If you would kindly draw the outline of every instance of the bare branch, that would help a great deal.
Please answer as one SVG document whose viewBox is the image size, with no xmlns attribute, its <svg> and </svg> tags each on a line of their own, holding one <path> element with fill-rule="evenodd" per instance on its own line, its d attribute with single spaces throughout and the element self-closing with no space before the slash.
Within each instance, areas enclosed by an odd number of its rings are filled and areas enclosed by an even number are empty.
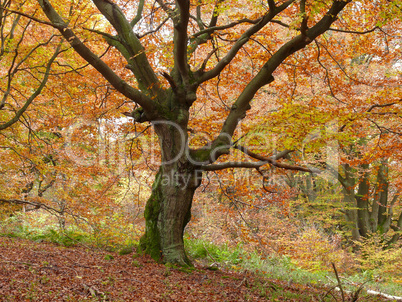
<svg viewBox="0 0 402 302">
<path fill-rule="evenodd" d="M 276 7 L 275 1 L 273 0 L 268 0 L 267 3 L 268 1 L 269 8 L 271 11 L 275 11 Z"/>
<path fill-rule="evenodd" d="M 259 18 L 255 20 L 245 19 L 239 20 L 226 25 L 220 26 L 211 26 L 206 29 L 203 28 L 198 32 L 194 34 L 190 37 L 190 41 L 191 41 L 189 49 L 189 54 L 193 53 L 200 45 L 206 43 L 207 41 L 212 39 L 212 33 L 219 30 L 228 29 L 234 27 L 239 24 L 244 23 L 256 24 L 257 23 L 262 19 L 260 18 Z M 205 68 L 201 68 L 197 71 L 200 73 L 205 70 L 203 69 Z"/>
<path fill-rule="evenodd" d="M 5 10 L 9 12 L 14 13 L 21 16 L 25 17 L 39 23 L 50 26 L 57 29 L 57 26 L 50 22 L 49 22 L 42 20 L 39 19 L 31 15 L 26 14 L 22 12 L 10 9 L 9 9 L 6 7 L 1 7 L 2 10 Z"/>
<path fill-rule="evenodd" d="M 219 10 L 218 12 L 219 6 L 225 0 L 218 0 L 213 10 L 210 22 L 208 28 L 216 26 L 219 16 Z"/>
<path fill-rule="evenodd" d="M 64 216 L 66 214 L 71 216 L 75 219 L 79 219 L 85 222 L 88 222 L 84 218 L 77 215 L 64 210 L 58 210 L 52 207 L 40 202 L 30 201 L 26 200 L 12 199 L 8 199 L 0 198 L 0 203 L 14 204 L 17 205 L 28 205 L 33 207 L 36 209 L 43 209 L 51 214 L 56 214 Z"/>
<path fill-rule="evenodd" d="M 169 7 L 166 3 L 163 2 L 163 0 L 156 0 L 156 1 L 168 15 L 170 19 L 172 19 L 174 22 L 176 18 L 174 11 L 170 8 Z"/>
<path fill-rule="evenodd" d="M 376 26 L 374 28 L 364 31 L 360 31 L 346 30 L 333 28 L 329 28 L 330 31 L 340 32 L 345 33 L 356 34 L 360 34 L 362 35 L 370 33 L 374 31 L 380 27 Z"/>
<path fill-rule="evenodd" d="M 207 29 L 201 30 L 198 32 L 192 35 L 191 38 L 195 38 L 205 34 L 210 34 L 216 31 L 221 30 L 228 29 L 240 24 L 247 23 L 251 24 L 255 24 L 259 22 L 263 18 L 259 18 L 254 20 L 248 19 L 242 19 L 225 25 L 219 26 L 208 27 Z"/>
<path fill-rule="evenodd" d="M 165 18 L 155 29 L 142 34 L 138 36 L 139 38 L 140 39 L 150 34 L 152 34 L 159 31 L 164 24 L 169 20 L 169 18 Z"/>
<path fill-rule="evenodd" d="M 188 82 L 188 75 L 187 54 L 187 50 L 188 36 L 187 31 L 190 15 L 189 11 L 190 5 L 189 0 L 177 0 L 177 4 L 179 9 L 179 16 L 177 20 L 174 25 L 174 59 L 175 65 L 183 78 L 185 82 Z"/>
<path fill-rule="evenodd" d="M 196 11 L 196 21 L 201 31 L 202 30 L 206 27 L 205 26 L 203 22 L 202 23 L 201 12 L 201 4 L 202 4 L 200 0 L 199 0 L 197 4 Z"/>
<path fill-rule="evenodd" d="M 261 162 L 229 162 L 216 164 L 212 164 L 200 167 L 204 171 L 215 171 L 222 170 L 230 168 L 258 168 L 264 165 L 268 164 L 268 162 L 263 162 L 259 161 Z"/>
<path fill-rule="evenodd" d="M 174 80 L 169 74 L 165 72 L 161 72 L 161 74 L 169 83 L 173 91 L 176 91 L 177 89 L 177 85 Z"/>
<path fill-rule="evenodd" d="M 273 161 L 278 160 L 284 158 L 289 154 L 292 152 L 294 152 L 294 150 L 285 150 L 278 153 L 273 156 L 269 157 L 266 157 L 259 154 L 254 153 L 245 147 L 237 144 L 232 147 L 255 159 L 263 161 Z"/>
<path fill-rule="evenodd" d="M 267 163 L 271 165 L 276 167 L 290 170 L 294 170 L 307 172 L 314 173 L 320 173 L 321 171 L 317 169 L 312 169 L 305 167 L 298 166 L 277 162 L 277 160 L 284 158 L 290 153 L 294 151 L 295 150 L 284 150 L 270 157 L 263 156 L 259 154 L 254 153 L 246 148 L 246 147 L 240 145 L 236 145 L 232 147 L 253 158 Z"/>
<path fill-rule="evenodd" d="M 375 104 L 370 107 L 367 111 L 367 112 L 371 112 L 372 110 L 376 108 L 380 108 L 389 107 L 399 103 L 402 102 L 402 99 L 398 99 L 400 100 L 391 103 L 383 104 Z"/>
</svg>

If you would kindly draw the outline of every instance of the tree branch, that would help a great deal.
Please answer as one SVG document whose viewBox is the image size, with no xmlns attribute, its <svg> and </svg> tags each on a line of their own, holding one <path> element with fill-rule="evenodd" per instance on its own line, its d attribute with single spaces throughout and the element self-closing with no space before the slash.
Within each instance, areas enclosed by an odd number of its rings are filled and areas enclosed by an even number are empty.
<svg viewBox="0 0 402 302">
<path fill-rule="evenodd" d="M 264 165 L 268 164 L 268 162 L 263 162 L 259 161 L 261 162 L 229 162 L 216 164 L 212 164 L 204 166 L 201 167 L 201 170 L 206 171 L 215 171 L 222 170 L 230 168 L 259 168 Z"/>
<path fill-rule="evenodd" d="M 244 23 L 255 24 L 261 21 L 262 18 L 259 18 L 254 20 L 248 19 L 242 19 L 225 25 L 209 27 L 205 29 L 199 31 L 199 32 L 195 33 L 190 37 L 192 38 L 196 38 L 205 34 L 210 34 L 216 31 L 221 30 L 228 29 L 240 24 Z"/>
<path fill-rule="evenodd" d="M 0 203 L 14 204 L 17 205 L 28 205 L 32 206 L 36 209 L 43 209 L 50 213 L 51 214 L 58 214 L 63 216 L 66 214 L 71 216 L 75 219 L 79 219 L 85 222 L 89 222 L 85 219 L 77 215 L 64 210 L 58 210 L 54 208 L 43 203 L 31 201 L 15 199 L 8 199 L 0 198 Z"/>
<path fill-rule="evenodd" d="M 57 26 L 50 22 L 49 22 L 42 20 L 39 19 L 31 15 L 26 14 L 22 12 L 10 9 L 6 7 L 2 7 L 1 5 L 1 9 L 9 12 L 14 13 L 21 16 L 25 17 L 41 24 L 47 25 L 57 29 Z"/>
<path fill-rule="evenodd" d="M 160 101 L 164 98 L 165 95 L 160 83 L 146 56 L 144 47 L 142 45 L 133 30 L 132 26 L 126 18 L 120 8 L 115 4 L 106 0 L 92 0 L 96 6 L 118 33 L 118 39 L 119 43 L 114 44 L 127 60 L 129 68 L 135 76 L 141 91 L 153 99 L 161 98 Z M 141 105 L 147 112 L 147 109 L 141 104 Z M 124 50 L 120 47 L 123 46 Z"/>
<path fill-rule="evenodd" d="M 135 17 L 130 23 L 130 24 L 133 29 L 135 25 L 141 20 L 143 8 L 144 6 L 145 0 L 140 0 L 138 5 L 137 12 L 136 16 Z"/>
<path fill-rule="evenodd" d="M 317 169 L 310 169 L 310 168 L 286 164 L 277 161 L 285 157 L 294 150 L 286 150 L 282 151 L 277 154 L 270 157 L 263 156 L 252 152 L 245 147 L 240 145 L 236 145 L 232 148 L 234 148 L 255 159 L 260 160 L 257 162 L 228 162 L 201 166 L 201 169 L 205 171 L 214 171 L 221 170 L 229 168 L 253 168 L 257 169 L 264 165 L 268 164 L 272 166 L 284 169 L 290 170 L 307 172 L 312 173 L 320 173 L 321 171 Z"/>
<path fill-rule="evenodd" d="M 294 152 L 294 150 L 284 150 L 270 157 L 263 156 L 259 154 L 257 154 L 249 150 L 245 147 L 240 145 L 236 145 L 232 147 L 255 159 L 266 162 L 273 166 L 280 168 L 291 170 L 295 170 L 313 173 L 321 173 L 321 171 L 317 169 L 312 169 L 305 167 L 298 166 L 281 163 L 277 162 L 277 160 L 285 158 L 286 156 L 292 152 Z"/>
<path fill-rule="evenodd" d="M 207 28 L 208 29 L 203 28 L 198 32 L 194 34 L 190 37 L 190 42 L 191 40 L 189 51 L 188 49 L 189 54 L 192 54 L 201 44 L 205 43 L 212 38 L 212 33 L 219 30 L 228 29 L 233 27 L 239 24 L 244 23 L 256 24 L 257 23 L 262 19 L 260 18 L 259 18 L 255 20 L 245 19 L 239 20 L 226 25 L 220 26 L 211 26 Z M 202 73 L 205 69 L 205 67 L 201 67 L 198 71 L 198 73 Z"/>
<path fill-rule="evenodd" d="M 271 11 L 275 11 L 276 7 L 275 1 L 273 0 L 268 0 L 267 3 L 268 1 L 269 8 Z"/>
<path fill-rule="evenodd" d="M 330 31 L 340 32 L 344 33 L 357 34 L 362 34 L 362 35 L 373 32 L 374 31 L 380 27 L 376 26 L 373 28 L 365 31 L 361 31 L 345 30 L 333 28 L 329 28 Z"/>
<path fill-rule="evenodd" d="M 7 122 L 3 124 L 0 124 L 0 130 L 3 130 L 9 127 L 18 121 L 22 114 L 26 111 L 29 106 L 37 96 L 39 96 L 43 89 L 45 87 L 48 80 L 52 64 L 60 52 L 61 44 L 61 42 L 56 49 L 56 50 L 53 55 L 49 60 L 48 64 L 47 64 L 45 73 L 43 78 L 39 86 L 35 91 L 28 99 L 20 110 L 17 111 L 14 117 Z"/>
<path fill-rule="evenodd" d="M 198 73 L 202 73 L 198 80 L 198 85 L 219 75 L 224 68 L 234 59 L 240 49 L 249 41 L 250 37 L 258 32 L 276 16 L 296 0 L 289 0 L 284 3 L 278 7 L 277 7 L 275 11 L 270 11 L 260 19 L 255 25 L 251 27 L 243 33 L 241 37 L 236 41 L 232 47 L 224 57 L 219 62 L 214 68 L 207 72 L 203 72 L 201 69 Z"/>
<path fill-rule="evenodd" d="M 186 84 L 188 81 L 188 76 L 187 53 L 187 48 L 188 38 L 187 31 L 189 20 L 190 15 L 189 11 L 190 5 L 189 0 L 177 0 L 177 4 L 179 11 L 179 17 L 177 21 L 174 25 L 174 58 L 175 66 L 181 75 Z"/>
<path fill-rule="evenodd" d="M 105 63 L 84 44 L 67 25 L 59 14 L 54 9 L 48 0 L 38 0 L 39 3 L 43 11 L 51 22 L 53 27 L 57 28 L 63 36 L 70 44 L 78 54 L 104 76 L 114 88 L 128 98 L 139 104 L 141 106 L 148 112 L 153 112 L 155 107 L 153 101 L 147 96 L 129 85 L 123 80 Z"/>
<path fill-rule="evenodd" d="M 389 107 L 399 103 L 402 102 L 402 99 L 398 99 L 400 100 L 391 103 L 383 104 L 375 104 L 370 107 L 367 111 L 367 112 L 371 112 L 372 110 L 376 108 L 380 108 Z"/>
</svg>

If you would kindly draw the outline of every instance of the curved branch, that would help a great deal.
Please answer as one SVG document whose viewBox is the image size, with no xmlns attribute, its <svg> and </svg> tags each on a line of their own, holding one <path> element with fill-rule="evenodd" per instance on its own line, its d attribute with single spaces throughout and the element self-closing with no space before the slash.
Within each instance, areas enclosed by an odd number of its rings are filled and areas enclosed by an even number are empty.
<svg viewBox="0 0 402 302">
<path fill-rule="evenodd" d="M 252 24 L 256 24 L 261 21 L 262 18 L 259 18 L 254 20 L 248 19 L 242 19 L 225 25 L 208 27 L 207 29 L 200 30 L 199 32 L 195 33 L 190 37 L 192 38 L 196 38 L 205 34 L 210 34 L 216 31 L 221 30 L 228 29 L 240 24 L 247 23 Z"/>
<path fill-rule="evenodd" d="M 321 173 L 322 171 L 318 169 L 304 167 L 277 162 L 280 159 L 282 159 L 292 152 L 294 152 L 294 150 L 289 150 L 287 149 L 280 152 L 270 157 L 263 156 L 259 154 L 257 154 L 251 151 L 245 147 L 240 145 L 236 145 L 232 147 L 255 159 L 268 163 L 273 166 L 284 169 L 301 171 L 313 173 Z"/>
<path fill-rule="evenodd" d="M 36 209 L 43 209 L 51 214 L 55 214 L 64 215 L 66 214 L 71 216 L 76 219 L 79 219 L 85 222 L 89 222 L 85 219 L 77 215 L 64 210 L 58 210 L 54 208 L 43 203 L 32 201 L 23 200 L 15 199 L 8 199 L 0 198 L 0 203 L 14 204 L 17 205 L 28 205 L 32 206 Z"/>
<path fill-rule="evenodd" d="M 305 167 L 299 166 L 278 162 L 278 160 L 286 157 L 290 153 L 295 150 L 286 150 L 282 151 L 277 154 L 270 157 L 263 156 L 252 152 L 245 147 L 240 145 L 236 145 L 232 147 L 255 159 L 260 160 L 257 162 L 228 162 L 215 164 L 211 164 L 203 166 L 200 168 L 205 171 L 214 171 L 221 170 L 229 168 L 253 168 L 257 169 L 267 164 L 276 167 L 289 170 L 300 171 L 312 173 L 321 173 L 321 171 L 317 169 L 313 169 Z"/>
<path fill-rule="evenodd" d="M 371 112 L 372 110 L 376 108 L 380 108 L 389 107 L 399 103 L 402 102 L 402 99 L 400 99 L 396 101 L 391 103 L 383 104 L 373 104 L 367 111 L 367 112 Z"/>
<path fill-rule="evenodd" d="M 228 52 L 216 66 L 208 72 L 204 72 L 202 69 L 197 72 L 202 74 L 201 75 L 197 82 L 198 85 L 215 77 L 219 75 L 224 68 L 234 59 L 240 49 L 248 42 L 251 37 L 262 29 L 266 25 L 277 15 L 284 10 L 296 0 L 288 0 L 273 11 L 270 10 L 267 14 L 262 17 L 255 25 L 251 27 L 243 33 L 241 37 L 236 41 L 232 47 Z"/>
<path fill-rule="evenodd" d="M 164 93 L 161 85 L 146 56 L 145 50 L 136 34 L 135 34 L 131 25 L 119 7 L 115 4 L 106 0 L 92 0 L 96 6 L 118 33 L 118 42 L 113 44 L 123 55 L 127 60 L 129 68 L 135 76 L 139 86 L 142 92 L 150 96 L 151 99 L 155 99 L 159 97 L 164 97 Z"/>
<path fill-rule="evenodd" d="M 168 17 L 164 19 L 155 29 L 144 33 L 138 36 L 139 40 L 140 39 L 146 36 L 154 33 L 159 31 L 162 27 L 170 18 Z"/>
<path fill-rule="evenodd" d="M 147 112 L 151 113 L 154 111 L 155 105 L 152 100 L 152 99 L 129 85 L 122 79 L 104 62 L 83 43 L 68 26 L 61 17 L 54 9 L 48 0 L 38 0 L 39 3 L 43 11 L 51 22 L 53 27 L 57 28 L 63 36 L 70 44 L 78 54 L 104 76 L 115 89 L 144 108 Z"/>
<path fill-rule="evenodd" d="M 202 44 L 206 43 L 207 41 L 212 39 L 212 33 L 219 30 L 228 29 L 234 27 L 239 24 L 246 23 L 254 24 L 258 23 L 261 19 L 262 18 L 255 19 L 257 20 L 243 19 L 239 20 L 226 25 L 218 26 L 212 25 L 206 29 L 204 28 L 190 37 L 190 43 L 189 54 L 194 53 L 195 50 Z M 201 72 L 205 70 L 205 67 L 201 67 L 198 72 Z"/>
<path fill-rule="evenodd" d="M 206 171 L 215 171 L 222 170 L 230 168 L 259 168 L 264 165 L 268 164 L 268 162 L 263 162 L 259 161 L 261 162 L 229 162 L 216 164 L 212 164 L 204 166 L 201 167 L 201 170 Z"/>
<path fill-rule="evenodd" d="M 18 121 L 22 114 L 26 111 L 29 106 L 37 96 L 39 96 L 43 89 L 45 87 L 48 80 L 52 64 L 60 52 L 61 44 L 59 44 L 55 52 L 47 64 L 45 74 L 39 86 L 35 91 L 28 99 L 20 110 L 17 111 L 14 117 L 7 122 L 3 124 L 0 124 L 0 130 L 3 130 L 9 127 Z"/>
<path fill-rule="evenodd" d="M 361 31 L 345 30 L 333 28 L 329 28 L 330 31 L 340 32 L 344 33 L 357 34 L 362 34 L 362 35 L 373 32 L 374 31 L 377 29 L 381 28 L 377 26 L 376 26 L 373 28 L 365 31 Z"/>
</svg>

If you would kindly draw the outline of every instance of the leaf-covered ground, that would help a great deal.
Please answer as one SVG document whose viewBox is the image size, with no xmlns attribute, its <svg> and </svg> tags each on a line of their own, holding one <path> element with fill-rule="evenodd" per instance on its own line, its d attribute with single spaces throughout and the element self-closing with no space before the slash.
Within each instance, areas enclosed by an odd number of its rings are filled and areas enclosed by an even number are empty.
<svg viewBox="0 0 402 302">
<path fill-rule="evenodd" d="M 216 271 L 207 270 L 196 264 L 196 270 L 188 271 L 175 268 L 169 268 L 146 257 L 133 257 L 133 254 L 121 255 L 105 251 L 80 247 L 65 247 L 45 242 L 34 242 L 17 238 L 0 237 L 0 301 L 185 301 L 319 301 L 328 289 L 292 284 L 281 281 L 265 279 L 250 273 L 239 273 L 220 270 Z M 359 301 L 380 301 L 378 297 L 366 297 Z"/>
</svg>

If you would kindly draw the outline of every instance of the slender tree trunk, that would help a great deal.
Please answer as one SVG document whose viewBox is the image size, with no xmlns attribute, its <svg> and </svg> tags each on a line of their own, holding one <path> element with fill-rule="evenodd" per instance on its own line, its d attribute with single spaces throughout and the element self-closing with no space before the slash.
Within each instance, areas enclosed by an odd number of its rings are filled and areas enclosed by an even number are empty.
<svg viewBox="0 0 402 302">
<path fill-rule="evenodd" d="M 187 132 L 175 125 L 169 124 L 160 124 L 155 126 L 161 144 L 162 158 L 162 164 L 156 176 L 153 186 L 151 195 L 147 203 L 145 211 L 146 227 L 145 233 L 140 241 L 140 248 L 146 253 L 151 255 L 151 257 L 158 261 L 174 263 L 184 266 L 191 264 L 185 252 L 183 238 L 184 229 L 191 217 L 191 209 L 194 192 L 200 184 L 201 178 L 201 172 L 197 171 L 195 166 L 190 163 L 185 152 L 187 144 Z"/>
<path fill-rule="evenodd" d="M 361 236 L 367 237 L 370 231 L 369 216 L 368 206 L 369 192 L 370 185 L 369 180 L 369 171 L 368 173 L 369 165 L 363 163 L 362 168 L 364 172 L 359 184 L 358 189 L 357 195 L 355 196 L 357 205 L 357 213 L 358 225 L 359 231 Z"/>
<path fill-rule="evenodd" d="M 352 235 L 352 239 L 356 241 L 360 239 L 360 235 L 358 223 L 358 219 L 357 204 L 354 192 L 355 180 L 353 176 L 352 169 L 347 163 L 341 166 L 346 177 L 341 177 L 341 175 L 337 175 L 339 176 L 341 181 L 344 198 L 343 197 L 343 202 L 345 205 L 345 218 Z"/>
<path fill-rule="evenodd" d="M 389 229 L 389 222 L 390 218 L 387 214 L 388 209 L 387 204 L 388 206 L 388 191 L 389 187 L 388 180 L 388 165 L 386 160 L 383 160 L 379 169 L 377 178 L 378 190 L 378 201 L 379 206 L 378 213 L 378 224 L 377 229 L 382 233 L 386 233 Z M 388 219 L 388 224 L 386 223 Z"/>
</svg>

